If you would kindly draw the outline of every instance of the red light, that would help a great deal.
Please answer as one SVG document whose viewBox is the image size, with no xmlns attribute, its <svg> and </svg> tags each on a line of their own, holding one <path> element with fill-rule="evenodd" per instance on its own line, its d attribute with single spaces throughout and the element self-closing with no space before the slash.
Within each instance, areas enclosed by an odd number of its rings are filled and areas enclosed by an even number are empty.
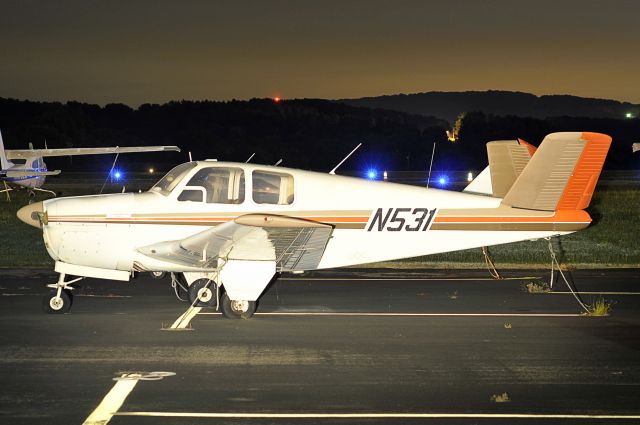
<svg viewBox="0 0 640 425">
<path fill-rule="evenodd" d="M 278 96 L 277 96 L 273 98 L 273 101 L 276 103 L 280 103 L 282 100 L 282 98 Z"/>
</svg>

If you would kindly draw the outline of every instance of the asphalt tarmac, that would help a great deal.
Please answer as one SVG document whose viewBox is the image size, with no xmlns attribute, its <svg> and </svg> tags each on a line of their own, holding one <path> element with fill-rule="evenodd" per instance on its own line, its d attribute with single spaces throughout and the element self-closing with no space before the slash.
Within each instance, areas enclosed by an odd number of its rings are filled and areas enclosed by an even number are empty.
<svg viewBox="0 0 640 425">
<path fill-rule="evenodd" d="M 175 298 L 168 279 L 158 281 L 142 275 L 128 283 L 87 279 L 82 282 L 69 315 L 47 315 L 42 311 L 41 298 L 57 277 L 49 271 L 2 271 L 0 278 L 0 424 L 372 424 L 640 424 L 640 269 L 573 271 L 569 274 L 587 304 L 601 297 L 614 303 L 610 317 L 587 317 L 562 282 L 556 282 L 552 293 L 531 294 L 522 289 L 527 283 L 548 280 L 548 271 L 511 271 L 504 280 L 494 280 L 484 271 L 418 271 L 350 270 L 330 271 L 282 277 L 267 290 L 252 320 L 226 320 L 212 309 L 192 310 L 182 323 L 185 330 L 168 330 L 189 307 Z"/>
</svg>

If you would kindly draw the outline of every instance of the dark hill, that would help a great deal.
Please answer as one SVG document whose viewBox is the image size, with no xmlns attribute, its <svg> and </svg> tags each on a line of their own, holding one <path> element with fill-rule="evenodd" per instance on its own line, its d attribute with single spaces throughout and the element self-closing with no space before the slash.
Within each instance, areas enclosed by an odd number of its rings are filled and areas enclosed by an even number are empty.
<svg viewBox="0 0 640 425">
<path fill-rule="evenodd" d="M 461 112 L 482 112 L 486 114 L 505 115 L 513 115 L 525 117 L 542 118 L 564 116 L 598 118 L 625 118 L 627 113 L 632 113 L 636 117 L 640 115 L 640 105 L 612 100 L 588 98 L 566 95 L 549 95 L 537 96 L 529 93 L 505 91 L 470 91 L 466 92 L 429 92 L 413 94 L 403 94 L 361 98 L 357 99 L 343 99 L 338 101 L 354 106 L 389 109 L 411 113 L 438 117 L 452 123 Z"/>
</svg>

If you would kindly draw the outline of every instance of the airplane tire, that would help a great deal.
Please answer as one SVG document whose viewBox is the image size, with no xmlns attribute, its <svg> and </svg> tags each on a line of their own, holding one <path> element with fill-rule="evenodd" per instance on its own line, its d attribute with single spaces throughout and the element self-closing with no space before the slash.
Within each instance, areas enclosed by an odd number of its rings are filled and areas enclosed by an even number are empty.
<svg viewBox="0 0 640 425">
<path fill-rule="evenodd" d="M 188 291 L 189 301 L 192 306 L 201 307 L 216 307 L 216 283 L 207 279 L 198 279 L 191 284 Z"/>
<path fill-rule="evenodd" d="M 70 311 L 72 304 L 73 300 L 73 296 L 70 290 L 65 289 L 61 291 L 60 296 L 61 297 L 57 297 L 57 291 L 53 290 L 47 295 L 43 297 L 43 307 L 45 312 L 49 314 L 64 314 Z"/>
<path fill-rule="evenodd" d="M 162 279 L 166 276 L 166 272 L 158 271 L 154 271 L 150 272 L 151 276 L 155 279 Z"/>
<path fill-rule="evenodd" d="M 249 319 L 255 313 L 257 305 L 256 306 L 256 301 L 231 301 L 225 291 L 221 298 L 221 310 L 224 317 L 232 319 Z"/>
</svg>

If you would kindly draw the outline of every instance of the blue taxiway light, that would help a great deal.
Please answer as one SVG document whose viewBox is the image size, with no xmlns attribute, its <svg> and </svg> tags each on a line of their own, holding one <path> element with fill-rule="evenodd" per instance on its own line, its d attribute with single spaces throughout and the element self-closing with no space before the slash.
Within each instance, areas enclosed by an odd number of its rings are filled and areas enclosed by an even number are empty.
<svg viewBox="0 0 640 425">
<path fill-rule="evenodd" d="M 371 180 L 373 180 L 377 178 L 377 170 L 373 169 L 369 169 L 367 172 L 367 178 Z"/>
<path fill-rule="evenodd" d="M 449 181 L 447 176 L 440 176 L 437 181 L 440 186 L 443 187 L 447 185 Z"/>
</svg>

